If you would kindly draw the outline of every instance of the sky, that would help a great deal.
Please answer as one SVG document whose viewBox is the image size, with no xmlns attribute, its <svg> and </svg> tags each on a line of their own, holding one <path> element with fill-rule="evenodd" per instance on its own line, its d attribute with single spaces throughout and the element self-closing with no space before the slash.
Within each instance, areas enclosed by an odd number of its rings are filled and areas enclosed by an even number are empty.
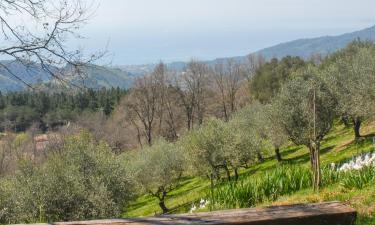
<svg viewBox="0 0 375 225">
<path fill-rule="evenodd" d="M 81 31 L 85 39 L 72 41 L 72 45 L 82 47 L 88 51 L 99 51 L 107 48 L 108 53 L 105 60 L 115 65 L 143 64 L 160 62 L 186 61 L 192 58 L 206 60 L 224 57 L 245 55 L 258 50 L 283 42 L 301 38 L 308 38 L 326 35 L 335 35 L 358 30 L 375 25 L 375 0 L 214 0 L 95 0 L 98 7 L 89 22 Z"/>
</svg>

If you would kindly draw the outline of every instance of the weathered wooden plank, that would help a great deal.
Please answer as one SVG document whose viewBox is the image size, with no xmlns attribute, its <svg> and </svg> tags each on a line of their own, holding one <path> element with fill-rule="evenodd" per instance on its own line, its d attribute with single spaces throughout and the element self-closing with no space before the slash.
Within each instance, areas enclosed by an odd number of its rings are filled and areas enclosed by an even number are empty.
<svg viewBox="0 0 375 225">
<path fill-rule="evenodd" d="M 155 225 L 183 225 L 187 224 L 208 225 L 294 225 L 354 225 L 356 218 L 356 211 L 352 208 L 339 202 L 327 202 L 325 203 L 305 204 L 259 208 L 228 210 L 205 213 L 186 214 L 174 215 L 166 215 L 157 217 L 153 217 L 129 219 L 123 219 L 101 220 L 74 222 L 64 222 L 54 223 L 54 225 Z"/>
</svg>

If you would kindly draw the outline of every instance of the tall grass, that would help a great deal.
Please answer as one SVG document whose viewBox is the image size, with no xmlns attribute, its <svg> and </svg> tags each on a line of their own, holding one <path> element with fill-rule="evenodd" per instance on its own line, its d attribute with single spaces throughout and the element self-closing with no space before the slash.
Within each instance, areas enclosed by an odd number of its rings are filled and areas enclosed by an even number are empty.
<svg viewBox="0 0 375 225">
<path fill-rule="evenodd" d="M 311 186 L 311 174 L 308 168 L 301 166 L 281 166 L 277 168 L 266 172 L 260 177 L 255 177 L 237 182 L 230 182 L 220 186 L 215 189 L 213 197 L 211 200 L 215 207 L 222 208 L 236 208 L 251 207 L 258 203 L 266 201 L 274 201 L 280 196 L 293 193 L 297 191 Z"/>
<path fill-rule="evenodd" d="M 230 182 L 217 186 L 210 200 L 215 208 L 242 208 L 255 206 L 256 204 L 268 201 L 274 201 L 281 196 L 292 194 L 300 190 L 311 187 L 312 174 L 309 168 L 305 166 L 289 165 L 283 165 L 265 172 L 260 176 L 252 177 L 236 182 Z M 365 167 L 360 170 L 340 171 L 329 166 L 322 167 L 322 186 L 327 186 L 332 184 L 339 183 L 343 188 L 350 189 L 354 188 L 361 189 L 370 183 L 375 181 L 375 167 Z"/>
<path fill-rule="evenodd" d="M 367 153 L 358 155 L 347 162 L 339 166 L 338 169 L 340 171 L 340 183 L 344 188 L 349 189 L 355 188 L 360 189 L 364 188 L 367 185 L 373 181 L 375 181 L 375 152 L 369 152 Z"/>
<path fill-rule="evenodd" d="M 367 166 L 369 167 L 365 167 L 360 170 L 355 170 L 344 172 L 343 172 L 339 175 L 341 176 L 340 181 L 341 186 L 342 186 L 347 189 L 352 189 L 354 188 L 361 189 L 368 185 L 370 183 L 374 181 L 375 181 L 375 168 L 371 166 Z"/>
</svg>

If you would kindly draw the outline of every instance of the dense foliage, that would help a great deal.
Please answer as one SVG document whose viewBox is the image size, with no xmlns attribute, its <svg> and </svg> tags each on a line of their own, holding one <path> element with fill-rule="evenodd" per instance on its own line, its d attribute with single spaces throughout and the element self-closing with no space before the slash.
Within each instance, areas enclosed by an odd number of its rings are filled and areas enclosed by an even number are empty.
<svg viewBox="0 0 375 225">
<path fill-rule="evenodd" d="M 112 153 L 110 148 L 104 143 L 96 143 L 88 133 L 84 132 L 77 136 L 68 138 L 60 150 L 53 153 L 49 156 L 47 161 L 41 166 L 33 166 L 28 160 L 20 160 L 20 168 L 15 175 L 11 177 L 3 178 L 0 185 L 0 223 L 9 223 L 75 220 L 93 218 L 102 218 L 115 217 L 120 215 L 122 208 L 133 197 L 133 183 L 130 178 L 130 174 L 116 156 Z"/>
<path fill-rule="evenodd" d="M 165 204 L 165 199 L 170 192 L 177 187 L 182 177 L 182 175 L 185 169 L 185 160 L 184 155 L 180 147 L 167 142 L 163 140 L 158 140 L 152 147 L 148 147 L 140 152 L 134 153 L 129 157 L 127 162 L 131 167 L 133 171 L 133 176 L 138 185 L 143 188 L 144 191 L 159 200 L 159 205 L 163 211 L 163 213 L 167 213 L 169 210 Z"/>
<path fill-rule="evenodd" d="M 88 111 L 95 112 L 101 110 L 106 115 L 110 115 L 114 108 L 119 102 L 122 96 L 126 94 L 125 90 L 118 89 L 111 88 L 113 89 L 91 90 L 92 89 L 75 93 L 68 93 L 62 92 L 58 93 L 32 92 L 14 92 L 3 94 L 0 91 L 0 131 L 10 131 L 17 132 L 24 131 L 33 124 L 38 124 L 43 131 L 57 127 L 77 118 L 83 111 Z"/>
<path fill-rule="evenodd" d="M 373 113 L 374 107 L 373 103 L 375 98 L 375 88 L 373 84 L 375 83 L 375 72 L 374 68 L 375 62 L 375 47 L 367 42 L 354 42 L 345 49 L 340 51 L 326 60 L 324 67 L 325 67 L 323 77 L 338 101 L 337 112 L 347 123 L 352 122 L 356 139 L 361 138 L 360 129 L 361 123 L 365 120 L 373 117 Z"/>
<path fill-rule="evenodd" d="M 272 59 L 271 61 L 266 63 L 259 68 L 254 75 L 250 84 L 251 92 L 256 99 L 263 103 L 268 101 L 277 94 L 281 87 L 281 85 L 291 78 L 293 73 L 306 66 L 307 63 L 302 59 L 298 57 L 287 56 L 280 60 L 276 59 Z"/>
</svg>

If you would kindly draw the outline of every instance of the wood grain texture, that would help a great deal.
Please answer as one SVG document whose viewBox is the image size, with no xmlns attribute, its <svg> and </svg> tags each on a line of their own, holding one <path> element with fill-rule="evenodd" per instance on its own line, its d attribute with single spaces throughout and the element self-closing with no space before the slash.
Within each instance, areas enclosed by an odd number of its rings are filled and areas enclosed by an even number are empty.
<svg viewBox="0 0 375 225">
<path fill-rule="evenodd" d="M 171 215 L 165 215 L 157 217 L 152 217 L 128 219 L 121 219 L 99 220 L 75 222 L 64 222 L 52 223 L 55 225 L 155 225 L 183 225 L 187 224 L 208 225 L 294 225 L 354 225 L 356 218 L 356 211 L 352 208 L 340 202 L 325 202 L 327 203 L 304 204 L 281 206 L 276 206 L 261 208 L 242 209 L 218 211 L 214 212 L 189 214 Z"/>
</svg>

